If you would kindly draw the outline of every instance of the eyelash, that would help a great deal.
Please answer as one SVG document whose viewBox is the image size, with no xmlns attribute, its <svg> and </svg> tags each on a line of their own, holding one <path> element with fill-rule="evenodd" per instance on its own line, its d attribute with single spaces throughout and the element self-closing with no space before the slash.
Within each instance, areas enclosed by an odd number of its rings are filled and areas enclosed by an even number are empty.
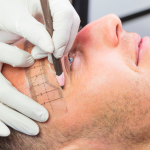
<svg viewBox="0 0 150 150">
<path fill-rule="evenodd" d="M 72 64 L 74 59 L 72 57 L 68 57 L 69 63 L 71 67 Z"/>
<path fill-rule="evenodd" d="M 75 58 L 75 54 L 69 54 L 68 56 L 68 60 L 70 65 L 70 69 L 73 70 L 73 63 Z"/>
</svg>

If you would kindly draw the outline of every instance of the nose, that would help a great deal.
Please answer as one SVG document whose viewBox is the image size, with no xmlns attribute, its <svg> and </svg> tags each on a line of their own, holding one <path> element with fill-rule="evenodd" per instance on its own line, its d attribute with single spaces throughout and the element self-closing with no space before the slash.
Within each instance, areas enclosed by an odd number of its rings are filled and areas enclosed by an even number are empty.
<svg viewBox="0 0 150 150">
<path fill-rule="evenodd" d="M 102 33 L 103 39 L 105 44 L 107 44 L 107 46 L 111 47 L 115 47 L 117 46 L 119 42 L 119 38 L 122 31 L 122 25 L 121 21 L 118 16 L 114 15 L 115 14 L 112 14 L 108 15 L 98 20 L 100 21 L 99 24 L 100 28 L 102 29 Z"/>
<path fill-rule="evenodd" d="M 74 46 L 77 44 L 83 47 L 85 47 L 85 49 L 94 49 L 96 50 L 104 48 L 105 50 L 105 47 L 109 47 L 113 48 L 117 46 L 119 42 L 119 38 L 123 30 L 122 29 L 122 25 L 121 21 L 116 15 L 112 14 L 105 16 L 89 24 L 80 31 L 77 36 L 75 41 Z"/>
</svg>

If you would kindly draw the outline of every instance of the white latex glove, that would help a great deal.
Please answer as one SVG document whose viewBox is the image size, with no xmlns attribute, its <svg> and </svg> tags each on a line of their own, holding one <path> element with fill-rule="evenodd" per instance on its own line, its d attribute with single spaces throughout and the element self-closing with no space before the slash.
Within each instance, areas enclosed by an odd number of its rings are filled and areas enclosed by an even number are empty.
<svg viewBox="0 0 150 150">
<path fill-rule="evenodd" d="M 1 71 L 3 63 L 1 61 L 0 64 L 0 136 L 8 136 L 10 133 L 10 131 L 6 125 L 7 125 L 19 131 L 29 135 L 37 135 L 39 132 L 39 128 L 37 124 L 35 122 L 28 118 L 29 117 L 37 121 L 41 122 L 45 122 L 48 118 L 48 113 L 46 109 L 42 106 L 34 101 L 33 100 L 17 91 L 17 89 L 13 87 L 11 83 L 1 74 Z M 20 64 L 20 66 L 22 66 L 26 65 L 26 61 L 22 61 Z M 10 59 L 10 65 L 12 62 L 11 61 Z M 19 56 L 18 59 L 20 59 Z"/>
<path fill-rule="evenodd" d="M 0 136 L 8 136 L 10 133 L 10 131 L 6 125 L 7 125 L 19 131 L 29 135 L 37 135 L 39 131 L 39 127 L 38 126 L 35 122 L 28 118 L 29 117 L 40 122 L 45 122 L 48 118 L 48 113 L 46 109 L 42 106 L 26 96 L 17 91 L 11 84 L 8 80 L 4 78 L 4 77 L 1 73 L 2 65 L 3 65 L 2 61 L 13 66 L 23 67 L 27 67 L 31 66 L 34 62 L 32 55 L 26 52 L 21 50 L 14 46 L 10 46 L 1 42 L 5 42 L 11 39 L 12 36 L 18 38 L 17 36 L 13 35 L 9 38 L 6 37 L 2 39 L 0 38 Z"/>
<path fill-rule="evenodd" d="M 48 55 L 44 53 L 54 53 L 55 58 L 59 58 L 61 57 L 69 51 L 72 46 L 78 31 L 80 21 L 79 17 L 69 1 L 70 0 L 49 0 L 51 13 L 53 18 L 53 25 L 54 31 L 52 39 L 50 37 L 43 24 L 39 22 L 43 22 L 42 11 L 41 7 L 40 0 L 0 0 L 0 29 L 4 31 L 5 31 L 18 35 L 27 39 L 36 46 L 33 50 L 32 54 L 35 59 L 43 58 L 47 56 Z M 13 36 L 12 39 L 8 40 L 9 41 L 5 43 L 9 43 L 13 41 Z"/>
<path fill-rule="evenodd" d="M 29 117 L 37 121 L 41 122 L 45 122 L 48 118 L 49 115 L 46 109 L 42 106 L 26 96 L 17 91 L 11 84 L 1 73 L 3 62 L 17 67 L 28 67 L 34 64 L 34 60 L 32 56 L 32 55 L 14 46 L 11 46 L 4 43 L 9 43 L 9 44 L 13 43 L 21 38 L 20 36 L 12 34 L 11 33 L 0 30 L 0 136 L 4 137 L 9 135 L 10 134 L 10 130 L 9 129 L 6 125 L 7 125 L 19 131 L 29 135 L 37 135 L 39 132 L 39 128 L 37 124 L 35 122 L 28 118 Z M 1 16 L 1 12 L 0 10 L 0 14 Z M 1 9 L 1 4 L 0 7 Z"/>
<path fill-rule="evenodd" d="M 14 46 L 11 46 L 4 43 L 12 43 L 22 38 L 18 36 L 13 34 L 7 33 L 9 32 L 0 31 L 0 136 L 7 136 L 11 133 L 10 132 L 9 128 L 5 125 L 7 125 L 19 131 L 29 135 L 37 135 L 39 131 L 39 127 L 38 126 L 35 122 L 28 118 L 29 117 L 37 121 L 42 122 L 46 121 L 48 118 L 48 113 L 46 109 L 42 106 L 26 96 L 17 91 L 11 84 L 1 73 L 2 66 L 3 64 L 2 62 L 18 67 L 28 67 L 34 64 L 34 60 L 32 56 L 32 55 Z"/>
</svg>

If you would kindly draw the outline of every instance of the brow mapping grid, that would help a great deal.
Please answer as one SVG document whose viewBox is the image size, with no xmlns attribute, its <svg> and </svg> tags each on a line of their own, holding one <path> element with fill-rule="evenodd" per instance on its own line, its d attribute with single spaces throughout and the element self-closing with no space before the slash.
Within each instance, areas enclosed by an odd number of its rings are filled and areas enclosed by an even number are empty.
<svg viewBox="0 0 150 150">
<path fill-rule="evenodd" d="M 62 93 L 61 88 L 57 87 L 57 86 L 50 83 L 48 79 L 46 69 L 47 71 L 45 59 L 39 59 L 41 60 L 36 60 L 35 64 L 32 66 L 28 68 L 25 68 L 25 72 L 28 83 L 31 96 L 32 99 L 44 106 L 49 105 L 50 105 L 49 110 L 48 108 L 50 115 L 50 119 L 52 119 L 66 114 L 67 113 L 67 109 L 66 104 L 63 97 Z M 28 53 L 29 52 L 29 48 L 33 47 L 33 46 L 30 42 L 26 40 L 24 44 L 24 51 L 25 49 Z M 54 65 L 50 65 L 52 69 L 53 66 Z"/>
</svg>

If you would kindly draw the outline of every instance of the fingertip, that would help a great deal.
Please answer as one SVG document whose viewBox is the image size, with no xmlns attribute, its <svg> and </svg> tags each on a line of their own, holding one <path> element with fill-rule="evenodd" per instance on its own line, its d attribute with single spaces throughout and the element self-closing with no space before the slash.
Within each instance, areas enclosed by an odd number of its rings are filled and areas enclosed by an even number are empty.
<svg viewBox="0 0 150 150">
<path fill-rule="evenodd" d="M 39 131 L 39 126 L 37 124 L 37 128 L 35 130 L 33 135 L 38 135 L 40 130 Z"/>
<path fill-rule="evenodd" d="M 43 115 L 40 116 L 41 123 L 42 122 L 46 122 L 48 120 L 49 116 L 49 115 L 48 111 L 44 108 L 45 109 Z"/>
<path fill-rule="evenodd" d="M 34 63 L 34 59 L 31 54 L 25 51 L 23 51 L 17 47 L 16 46 L 12 47 L 14 48 L 14 52 L 16 53 L 13 54 L 11 54 L 13 58 L 13 55 L 15 54 L 15 58 L 16 59 L 12 58 L 12 65 L 14 67 L 29 67 L 33 65 Z"/>
<path fill-rule="evenodd" d="M 57 59 L 62 57 L 65 50 L 66 46 L 64 46 L 62 47 L 57 50 L 55 50 L 53 54 L 54 54 L 55 58 L 57 58 Z"/>
<path fill-rule="evenodd" d="M 42 38 L 41 39 L 38 45 L 36 45 L 40 47 L 40 50 L 41 48 L 44 52 L 49 53 L 53 53 L 54 49 L 54 47 L 49 41 L 45 40 Z"/>
<path fill-rule="evenodd" d="M 25 123 L 20 123 L 20 127 L 22 128 L 16 128 L 16 130 L 17 130 L 28 135 L 32 136 L 36 136 L 39 132 L 39 127 L 36 123 L 31 120 L 29 120 L 28 117 Z"/>
<path fill-rule="evenodd" d="M 28 67 L 32 66 L 35 62 L 35 61 L 31 54 L 27 54 L 19 58 L 11 64 L 13 67 Z"/>
<path fill-rule="evenodd" d="M 6 43 L 0 43 L 0 61 L 4 63 L 8 64 L 14 67 L 28 67 L 34 64 L 34 59 L 31 54 L 18 48 L 18 47 L 5 44 Z"/>
<path fill-rule="evenodd" d="M 1 131 L 0 132 L 0 137 L 6 137 L 10 135 L 10 130 L 9 129 L 6 131 L 7 130 L 3 131 L 5 130 Z"/>
<path fill-rule="evenodd" d="M 6 136 L 9 136 L 10 135 L 10 131 L 7 127 L 7 131 L 5 133 Z"/>
<path fill-rule="evenodd" d="M 6 137 L 10 135 L 10 130 L 9 129 L 4 123 L 0 122 L 0 136 L 5 137 Z"/>
<path fill-rule="evenodd" d="M 16 67 L 29 67 L 33 65 L 35 61 L 31 54 L 25 51 L 20 50 L 20 49 L 15 46 L 14 48 L 17 50 L 15 50 L 16 54 L 16 60 L 14 60 L 14 64 L 11 66 Z"/>
<path fill-rule="evenodd" d="M 35 125 L 30 128 L 32 129 L 28 132 L 26 133 L 29 135 L 35 136 L 38 135 L 39 131 L 39 127 L 35 122 Z"/>
<path fill-rule="evenodd" d="M 49 113 L 48 112 L 44 107 L 40 105 L 41 106 L 39 106 L 35 109 L 34 109 L 32 113 L 34 114 L 31 116 L 36 116 L 33 118 L 36 118 L 34 119 L 40 122 L 44 122 L 47 121 L 49 117 Z"/>
<path fill-rule="evenodd" d="M 43 51 L 39 48 L 36 46 L 32 49 L 31 54 L 34 59 L 41 59 L 47 57 L 49 55 L 47 53 Z"/>
</svg>

